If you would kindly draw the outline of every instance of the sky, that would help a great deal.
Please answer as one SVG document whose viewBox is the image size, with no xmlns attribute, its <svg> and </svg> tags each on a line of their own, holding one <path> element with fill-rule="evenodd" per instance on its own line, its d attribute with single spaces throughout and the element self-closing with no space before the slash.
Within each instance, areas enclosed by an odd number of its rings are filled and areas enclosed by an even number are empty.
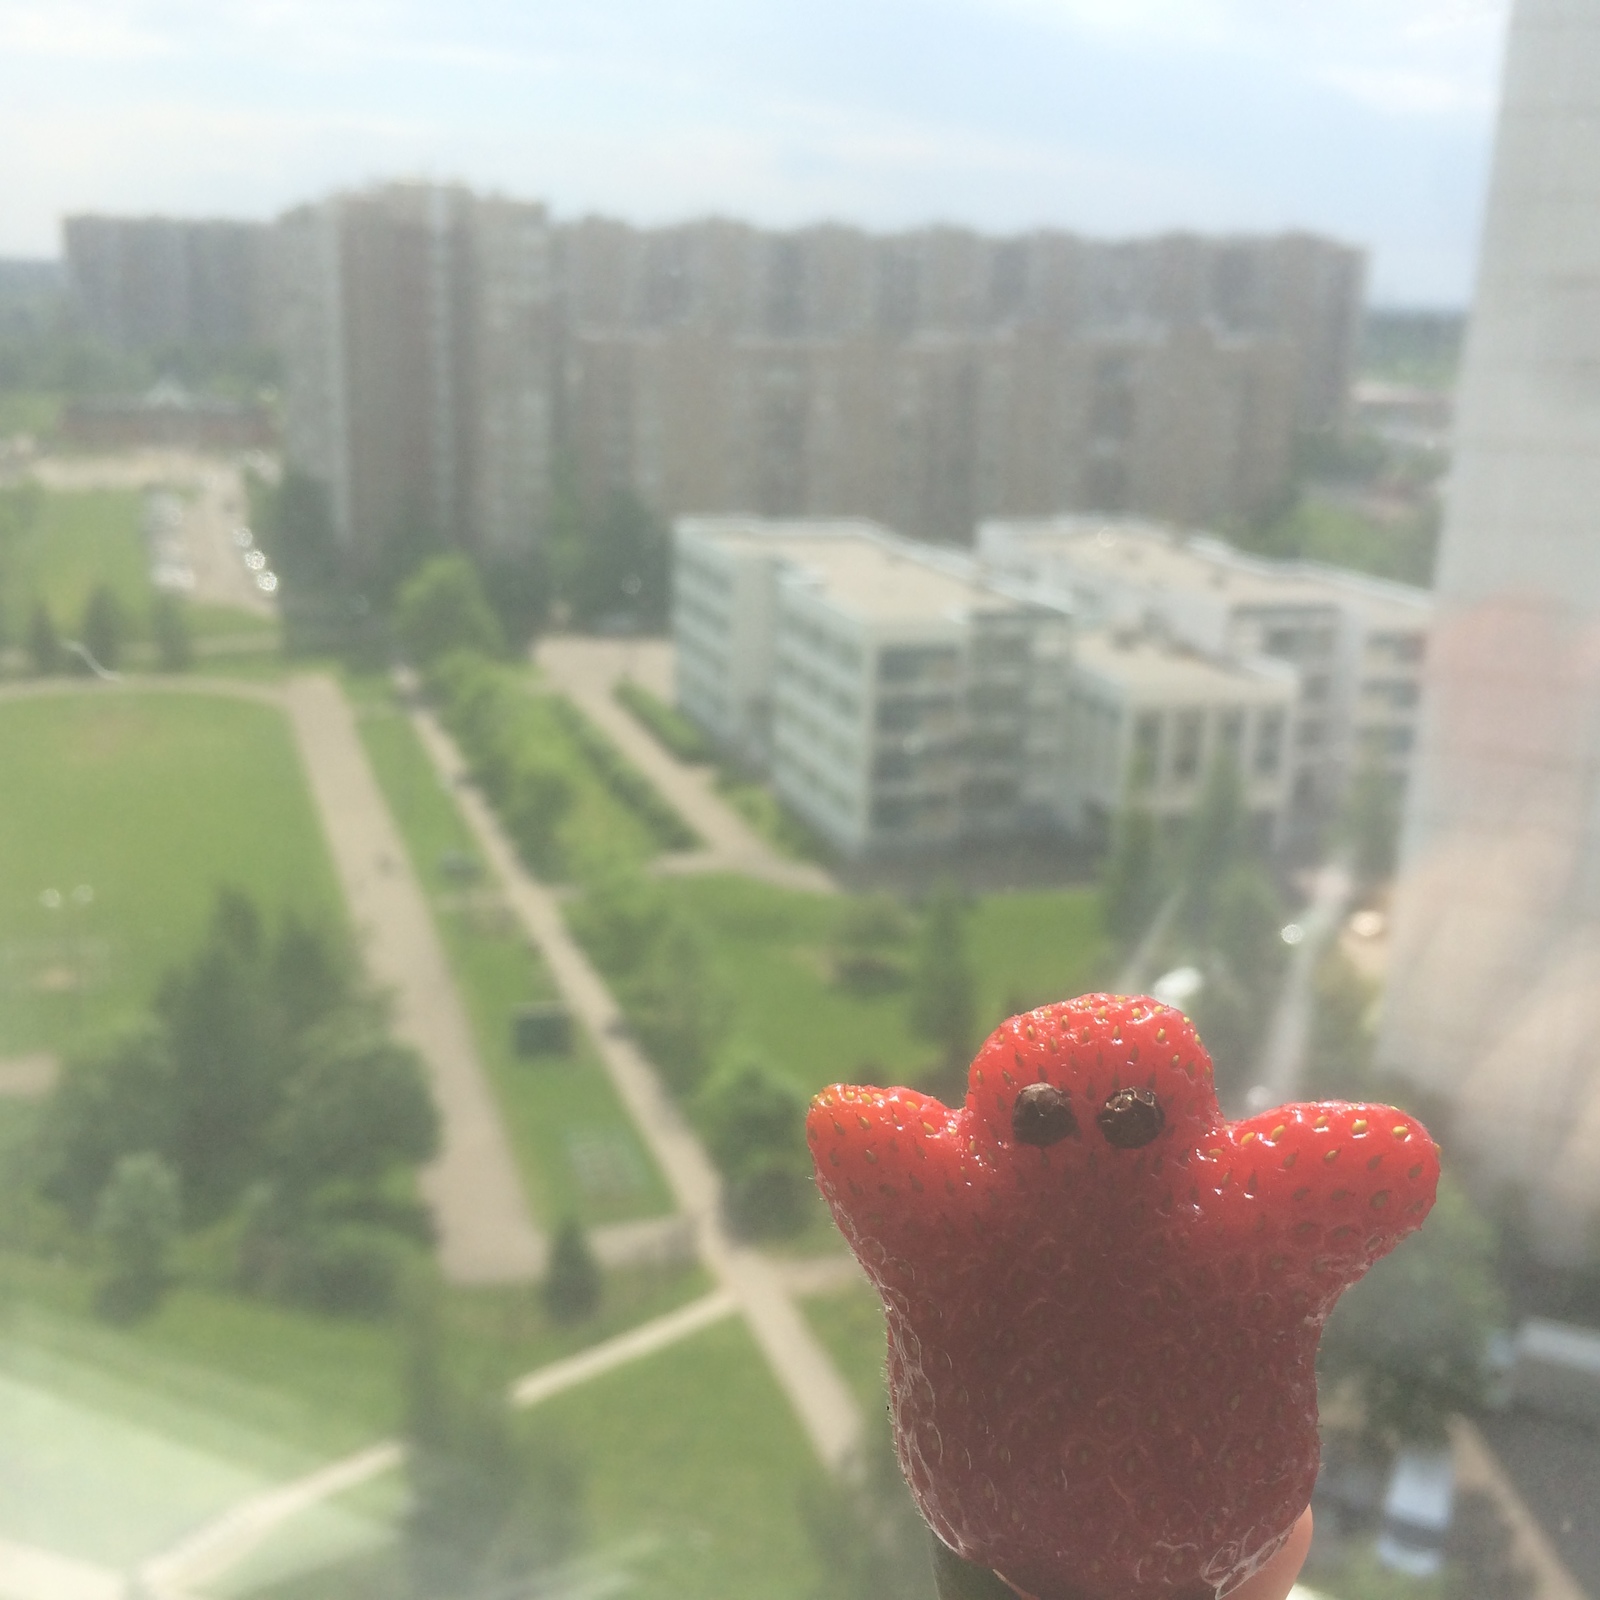
<svg viewBox="0 0 1600 1600">
<path fill-rule="evenodd" d="M 402 176 L 455 180 L 549 202 L 559 216 L 598 211 L 651 223 L 716 212 L 780 226 L 830 218 L 884 229 L 938 221 L 1008 231 L 1047 225 L 1107 236 L 1175 229 L 1318 229 L 1371 251 L 1370 296 L 1377 304 L 1459 306 L 1469 299 L 1491 144 L 1508 0 L 68 0 L 65 0 L 0 0 L 0 255 L 55 255 L 60 216 L 76 211 L 265 217 L 333 190 Z"/>
</svg>

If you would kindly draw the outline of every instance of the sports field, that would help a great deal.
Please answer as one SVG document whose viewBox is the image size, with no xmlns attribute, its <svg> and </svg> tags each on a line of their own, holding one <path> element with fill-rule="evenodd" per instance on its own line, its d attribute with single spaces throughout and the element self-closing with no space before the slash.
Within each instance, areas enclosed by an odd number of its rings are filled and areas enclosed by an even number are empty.
<svg viewBox="0 0 1600 1600">
<path fill-rule="evenodd" d="M 0 1057 L 67 1048 L 90 1032 L 143 1011 L 163 970 L 193 949 L 218 886 L 234 885 L 252 895 L 270 916 L 291 907 L 316 918 L 342 919 L 344 912 L 286 718 L 271 706 L 208 696 L 111 690 L 0 701 Z"/>
</svg>

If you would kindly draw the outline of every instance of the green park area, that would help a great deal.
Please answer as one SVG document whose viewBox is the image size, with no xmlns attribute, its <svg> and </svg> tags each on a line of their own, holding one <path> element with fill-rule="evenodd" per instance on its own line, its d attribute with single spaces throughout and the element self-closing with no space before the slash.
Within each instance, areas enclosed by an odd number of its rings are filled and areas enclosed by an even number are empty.
<svg viewBox="0 0 1600 1600">
<path fill-rule="evenodd" d="M 152 638 L 155 596 L 142 526 L 142 495 L 136 491 L 104 489 L 42 492 L 16 489 L 0 492 L 0 639 L 23 643 L 35 608 L 45 606 L 63 637 L 82 635 L 90 597 L 98 589 L 115 595 L 125 639 L 132 646 L 146 645 Z M 189 633 L 195 639 L 226 636 L 276 637 L 277 621 L 248 611 L 207 603 L 185 603 L 183 610 Z"/>
<path fill-rule="evenodd" d="M 511 1020 L 518 1006 L 555 999 L 554 983 L 498 893 L 484 881 L 484 869 L 454 802 L 438 777 L 403 711 L 383 680 L 356 680 L 354 686 L 365 748 L 431 904 L 449 961 L 473 1024 L 478 1049 L 495 1089 L 535 1212 L 549 1226 L 570 1215 L 589 1225 L 667 1213 L 672 1207 L 665 1185 L 616 1097 L 587 1036 L 578 1028 L 569 1052 L 520 1055 L 514 1047 Z"/>
<path fill-rule="evenodd" d="M 160 693 L 110 695 L 87 693 L 0 700 L 0 750 L 4 750 L 5 802 L 0 808 L 0 1056 L 64 1047 L 144 1009 L 163 970 L 188 952 L 201 934 L 217 887 L 231 884 L 266 906 L 342 922 L 342 905 L 286 720 L 277 709 L 243 700 Z"/>
</svg>

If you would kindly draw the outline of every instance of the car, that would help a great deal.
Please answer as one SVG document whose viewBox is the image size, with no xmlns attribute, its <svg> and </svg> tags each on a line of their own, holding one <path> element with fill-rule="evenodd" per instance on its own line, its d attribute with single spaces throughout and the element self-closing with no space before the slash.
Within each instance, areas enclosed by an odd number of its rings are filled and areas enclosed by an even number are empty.
<svg viewBox="0 0 1600 1600">
<path fill-rule="evenodd" d="M 1449 1449 L 1404 1448 L 1395 1457 L 1382 1507 L 1382 1520 L 1375 1550 L 1378 1561 L 1392 1570 L 1420 1580 L 1436 1576 L 1443 1567 L 1445 1542 L 1453 1518 L 1455 1481 L 1453 1457 Z"/>
</svg>

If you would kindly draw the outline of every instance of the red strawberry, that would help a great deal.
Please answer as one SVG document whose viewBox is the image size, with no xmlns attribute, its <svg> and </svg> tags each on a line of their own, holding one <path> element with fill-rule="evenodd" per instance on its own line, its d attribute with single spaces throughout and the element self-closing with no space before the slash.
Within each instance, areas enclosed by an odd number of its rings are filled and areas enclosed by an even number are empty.
<svg viewBox="0 0 1600 1600">
<path fill-rule="evenodd" d="M 900 1463 L 925 1517 L 948 1547 L 1031 1595 L 1150 1600 L 1212 1595 L 1240 1584 L 1278 1549 L 1308 1502 L 1319 1462 L 1314 1361 L 1320 1330 L 1338 1294 L 1423 1220 L 1436 1194 L 1438 1152 L 1420 1123 L 1387 1107 L 1335 1103 L 1286 1106 L 1231 1125 L 1220 1116 L 1207 1054 L 1184 1015 L 1145 998 L 1092 995 L 1015 1017 L 994 1032 L 975 1059 L 961 1110 L 911 1090 L 835 1086 L 815 1098 L 807 1123 L 820 1189 L 886 1305 L 889 1385 Z"/>
</svg>

